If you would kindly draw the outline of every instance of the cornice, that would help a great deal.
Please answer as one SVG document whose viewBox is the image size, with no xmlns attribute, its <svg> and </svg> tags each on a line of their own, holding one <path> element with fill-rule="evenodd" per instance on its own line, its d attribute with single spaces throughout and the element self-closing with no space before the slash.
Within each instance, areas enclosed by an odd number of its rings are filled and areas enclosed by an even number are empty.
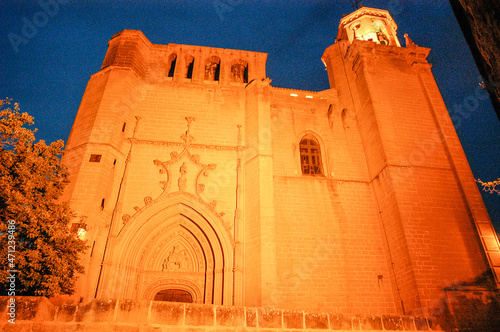
<svg viewBox="0 0 500 332">
<path fill-rule="evenodd" d="M 416 45 L 412 45 L 408 47 L 401 47 L 377 44 L 378 43 L 367 41 L 356 40 L 348 47 L 345 57 L 348 61 L 356 62 L 365 55 L 371 58 L 376 58 L 382 56 L 386 56 L 404 59 L 411 65 L 418 64 L 428 64 L 427 57 L 430 51 L 430 48 L 420 47 Z"/>
</svg>

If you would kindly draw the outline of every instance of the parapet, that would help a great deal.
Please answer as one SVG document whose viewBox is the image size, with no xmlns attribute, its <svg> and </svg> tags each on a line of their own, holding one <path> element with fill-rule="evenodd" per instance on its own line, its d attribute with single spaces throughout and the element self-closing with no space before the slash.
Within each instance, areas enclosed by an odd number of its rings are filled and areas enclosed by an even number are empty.
<svg viewBox="0 0 500 332">
<path fill-rule="evenodd" d="M 161 83 L 167 81 L 188 82 L 214 84 L 223 84 L 240 83 L 245 84 L 253 80 L 266 79 L 265 65 L 267 57 L 265 53 L 209 47 L 174 44 L 160 45 L 151 43 L 141 31 L 135 30 L 123 30 L 112 37 L 108 44 L 108 49 L 101 70 L 104 70 L 111 67 L 132 69 L 142 79 L 150 83 Z"/>
<path fill-rule="evenodd" d="M 142 328 L 177 330 L 191 329 L 202 332 L 209 331 L 220 328 L 230 331 L 242 329 L 246 331 L 262 331 L 262 327 L 275 331 L 310 331 L 314 329 L 320 329 L 324 331 L 341 330 L 389 331 L 402 330 L 442 330 L 433 318 L 392 315 L 368 315 L 349 317 L 340 314 L 299 311 L 271 308 L 260 308 L 150 301 L 103 299 L 95 299 L 86 304 L 65 304 L 55 307 L 44 297 L 16 297 L 15 327 L 23 331 L 88 329 L 103 331 L 137 331 Z M 0 297 L 1 307 L 6 308 L 7 297 Z M 0 328 L 7 330 L 9 323 L 5 320 L 0 323 Z M 7 317 L 5 309 L 1 313 Z"/>
</svg>

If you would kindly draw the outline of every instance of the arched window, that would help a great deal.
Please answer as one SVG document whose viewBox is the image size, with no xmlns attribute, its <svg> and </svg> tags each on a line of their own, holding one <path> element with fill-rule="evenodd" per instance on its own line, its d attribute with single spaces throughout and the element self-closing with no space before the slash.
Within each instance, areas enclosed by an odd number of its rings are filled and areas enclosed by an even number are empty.
<svg viewBox="0 0 500 332">
<path fill-rule="evenodd" d="M 248 66 L 247 62 L 243 60 L 239 60 L 239 62 L 235 64 L 231 67 L 231 72 L 232 82 L 243 83 L 248 83 Z"/>
<path fill-rule="evenodd" d="M 307 135 L 301 140 L 300 145 L 300 153 L 302 173 L 304 175 L 323 175 L 322 162 L 320 149 L 320 145 L 314 137 L 310 135 Z"/>
<path fill-rule="evenodd" d="M 192 56 L 188 55 L 187 57 L 186 55 L 186 65 L 185 78 L 190 79 L 192 79 L 194 64 L 194 59 Z"/>
<path fill-rule="evenodd" d="M 207 60 L 205 67 L 205 75 L 204 79 L 210 81 L 219 81 L 220 67 L 220 60 L 217 56 L 213 56 Z"/>
<path fill-rule="evenodd" d="M 169 57 L 169 66 L 168 77 L 173 77 L 174 75 L 176 64 L 177 59 L 177 55 L 174 53 L 172 53 Z"/>
</svg>

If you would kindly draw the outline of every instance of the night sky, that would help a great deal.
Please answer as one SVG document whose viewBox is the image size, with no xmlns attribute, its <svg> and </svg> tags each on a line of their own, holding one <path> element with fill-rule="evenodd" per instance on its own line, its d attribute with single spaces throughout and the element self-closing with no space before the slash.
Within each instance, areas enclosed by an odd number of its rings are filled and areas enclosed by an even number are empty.
<svg viewBox="0 0 500 332">
<path fill-rule="evenodd" d="M 342 15 L 353 11 L 350 1 L 316 0 L 264 1 L 239 0 L 157 1 L 59 0 L 59 6 L 41 6 L 56 0 L 27 1 L 15 0 L 3 0 L 0 4 L 0 98 L 8 97 L 20 103 L 21 110 L 35 117 L 35 126 L 38 130 L 37 138 L 51 142 L 58 139 L 66 141 L 87 83 L 91 75 L 99 71 L 107 49 L 107 43 L 112 35 L 124 29 L 141 30 L 152 43 L 159 44 L 175 43 L 264 52 L 268 53 L 267 76 L 272 79 L 272 86 L 318 91 L 329 88 L 327 74 L 320 58 L 326 48 L 334 42 Z M 492 181 L 500 177 L 500 124 L 485 92 L 478 87 L 481 79 L 448 2 L 444 0 L 366 0 L 363 5 L 389 10 L 399 27 L 398 36 L 403 46 L 406 32 L 417 45 L 432 48 L 428 61 L 434 65 L 432 69 L 459 136 L 475 177 L 485 181 Z M 482 193 L 497 232 L 500 232 L 500 195 Z"/>
</svg>

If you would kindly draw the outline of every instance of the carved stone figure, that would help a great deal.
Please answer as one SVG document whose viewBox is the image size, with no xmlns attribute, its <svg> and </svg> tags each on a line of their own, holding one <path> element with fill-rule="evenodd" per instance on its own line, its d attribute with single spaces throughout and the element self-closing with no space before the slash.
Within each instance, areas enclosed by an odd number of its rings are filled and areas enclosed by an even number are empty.
<svg viewBox="0 0 500 332">
<path fill-rule="evenodd" d="M 187 170 L 187 166 L 185 162 L 181 165 L 180 170 L 180 174 L 181 174 L 178 180 L 178 183 L 179 191 L 186 191 L 187 183 L 187 176 L 186 178 Z"/>
<path fill-rule="evenodd" d="M 239 64 L 234 64 L 231 69 L 232 79 L 233 82 L 242 83 L 244 83 L 244 74 L 245 68 L 243 65 Z"/>
<path fill-rule="evenodd" d="M 215 75 L 218 64 L 216 63 L 210 62 L 212 63 L 207 63 L 205 67 L 205 80 L 214 81 L 215 79 Z"/>
<path fill-rule="evenodd" d="M 334 106 L 330 105 L 327 113 L 328 119 L 328 123 L 330 128 L 333 128 L 334 120 L 334 116 L 333 107 Z"/>
<path fill-rule="evenodd" d="M 162 271 L 189 271 L 189 263 L 188 254 L 186 250 L 182 250 L 179 253 L 175 245 L 172 250 L 162 264 Z"/>
</svg>

